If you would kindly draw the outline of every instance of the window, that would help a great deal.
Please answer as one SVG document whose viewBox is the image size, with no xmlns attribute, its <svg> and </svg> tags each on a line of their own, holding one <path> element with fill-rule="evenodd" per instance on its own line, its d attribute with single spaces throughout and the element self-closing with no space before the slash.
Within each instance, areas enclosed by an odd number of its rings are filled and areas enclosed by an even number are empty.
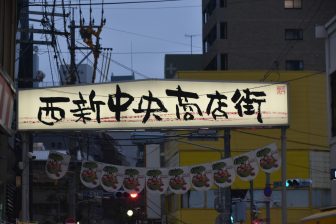
<svg viewBox="0 0 336 224">
<path fill-rule="evenodd" d="M 286 70 L 302 70 L 304 69 L 304 65 L 302 60 L 287 60 L 286 63 Z"/>
<path fill-rule="evenodd" d="M 221 54 L 220 57 L 221 65 L 221 69 L 219 70 L 228 70 L 228 55 L 226 54 Z"/>
<path fill-rule="evenodd" d="M 287 9 L 301 9 L 302 7 L 302 0 L 285 0 L 284 3 L 284 7 Z"/>
<path fill-rule="evenodd" d="M 227 6 L 227 0 L 220 0 L 220 7 L 222 8 L 226 8 Z"/>
<path fill-rule="evenodd" d="M 220 39 L 227 39 L 227 22 L 221 22 L 220 25 Z"/>
<path fill-rule="evenodd" d="M 332 127 L 331 133 L 332 131 L 332 137 L 336 136 L 336 71 L 331 74 L 330 75 L 331 94 L 331 110 L 332 118 L 331 124 L 332 122 L 331 129 Z"/>
<path fill-rule="evenodd" d="M 216 39 L 217 38 L 216 25 L 215 26 L 214 25 L 208 34 L 206 38 L 207 43 L 208 41 L 208 46 L 210 47 Z"/>
<path fill-rule="evenodd" d="M 209 45 L 207 40 L 203 41 L 203 53 L 207 53 L 208 51 L 208 45 Z"/>
<path fill-rule="evenodd" d="M 216 7 L 216 1 L 218 0 L 210 0 L 205 9 L 204 8 L 203 17 L 203 22 L 204 24 L 207 23 L 207 22 L 209 18 L 212 14 Z"/>
<path fill-rule="evenodd" d="M 285 29 L 285 40 L 303 40 L 303 30 L 301 29 Z"/>
</svg>

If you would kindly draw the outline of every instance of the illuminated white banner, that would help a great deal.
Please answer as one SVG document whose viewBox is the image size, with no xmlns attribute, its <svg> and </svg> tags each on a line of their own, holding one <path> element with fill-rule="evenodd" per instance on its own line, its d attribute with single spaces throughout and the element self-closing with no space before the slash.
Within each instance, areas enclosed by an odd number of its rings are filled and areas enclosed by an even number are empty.
<svg viewBox="0 0 336 224">
<path fill-rule="evenodd" d="M 21 90 L 18 95 L 18 130 L 59 130 L 72 129 L 76 130 L 91 129 L 125 129 L 168 128 L 223 127 L 246 126 L 279 126 L 288 124 L 287 84 L 271 83 L 216 82 L 164 80 L 148 80 L 140 81 L 63 87 L 39 89 Z"/>
</svg>

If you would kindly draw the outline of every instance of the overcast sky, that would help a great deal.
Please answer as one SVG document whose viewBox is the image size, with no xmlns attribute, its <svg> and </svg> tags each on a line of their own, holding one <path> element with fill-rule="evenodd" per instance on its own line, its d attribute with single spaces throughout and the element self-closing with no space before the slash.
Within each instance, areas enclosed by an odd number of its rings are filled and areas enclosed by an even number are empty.
<svg viewBox="0 0 336 224">
<path fill-rule="evenodd" d="M 186 54 L 190 53 L 190 38 L 185 35 L 193 35 L 193 53 L 202 53 L 201 35 L 202 29 L 201 16 L 201 0 L 180 0 L 182 1 L 132 4 L 104 5 L 104 15 L 106 18 L 106 23 L 101 35 L 101 43 L 102 47 L 113 48 L 112 58 L 114 62 L 111 62 L 110 66 L 109 77 L 112 73 L 115 75 L 131 75 L 130 67 L 134 69 L 136 79 L 153 78 L 163 78 L 164 70 L 164 54 Z M 49 65 L 49 58 L 46 46 L 39 46 L 40 64 L 40 70 L 44 71 L 47 76 L 45 81 L 51 82 L 51 66 L 54 74 L 54 80 L 57 80 L 56 75 L 56 64 L 53 58 L 53 49 L 49 47 L 51 62 Z M 60 37 L 59 40 L 62 56 L 69 63 L 69 55 L 66 43 L 64 38 Z M 96 25 L 100 22 L 101 14 L 101 5 L 96 5 L 92 7 Z M 81 9 L 87 23 L 89 20 L 89 6 L 82 6 Z M 59 30 L 63 30 L 63 22 L 62 18 L 56 18 L 56 24 Z M 88 51 L 76 51 L 77 63 Z M 79 6 L 75 10 L 75 18 L 76 24 L 79 24 Z M 35 34 L 34 39 L 45 40 L 45 35 Z M 105 0 L 104 3 L 119 2 L 130 2 L 126 0 L 111 1 L 113 0 Z M 79 42 L 83 43 L 77 30 L 77 45 L 82 46 Z M 83 63 L 91 64 L 92 56 Z M 32 7 L 31 10 L 41 10 L 41 7 Z M 34 23 L 34 28 L 41 28 L 38 23 Z M 81 0 L 81 3 L 89 3 L 89 0 Z M 101 54 L 99 60 L 101 64 L 103 58 Z M 56 11 L 61 12 L 62 6 Z M 79 1 L 71 1 L 75 4 Z M 97 3 L 102 1 L 91 1 Z M 102 68 L 100 63 L 98 69 Z M 99 80 L 99 73 L 96 79 Z M 57 0 L 57 4 L 62 2 Z M 51 7 L 47 10 L 51 11 Z"/>
</svg>

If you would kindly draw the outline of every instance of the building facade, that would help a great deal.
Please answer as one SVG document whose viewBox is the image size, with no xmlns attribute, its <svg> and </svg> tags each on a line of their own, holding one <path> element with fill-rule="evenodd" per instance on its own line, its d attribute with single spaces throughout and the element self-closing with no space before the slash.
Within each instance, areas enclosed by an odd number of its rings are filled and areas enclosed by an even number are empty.
<svg viewBox="0 0 336 224">
<path fill-rule="evenodd" d="M 269 79 L 288 82 L 289 108 L 289 126 L 287 130 L 287 179 L 298 179 L 312 181 L 311 185 L 303 187 L 288 187 L 287 192 L 287 205 L 288 211 L 287 223 L 299 223 L 301 219 L 315 212 L 320 208 L 330 206 L 329 155 L 329 149 L 327 131 L 326 77 L 324 73 L 291 71 L 280 71 L 271 73 Z M 189 137 L 185 140 L 170 141 L 165 144 L 165 167 L 187 166 L 207 163 L 221 159 L 221 154 L 217 151 L 224 151 L 224 145 L 223 130 L 217 128 L 217 132 L 213 137 L 209 136 L 196 138 Z M 208 223 L 214 223 L 219 214 L 215 209 L 215 202 L 219 192 L 215 188 L 209 191 L 191 191 L 182 195 L 171 194 L 167 197 L 168 223 L 178 223 L 182 222 L 195 224 Z M 231 129 L 231 156 L 233 156 L 259 148 L 275 141 L 280 151 L 280 129 L 264 129 L 248 128 Z M 234 81 L 258 81 L 266 71 L 202 71 L 198 72 L 177 72 L 177 78 L 185 80 L 211 80 Z M 281 223 L 281 187 L 277 187 L 277 183 L 281 180 L 281 170 L 270 175 L 272 191 L 271 204 L 271 223 Z M 266 185 L 265 173 L 260 172 L 254 181 L 254 197 L 258 218 L 266 220 L 264 189 Z M 233 201 L 239 200 L 246 203 L 244 217 L 245 223 L 250 223 L 249 184 L 237 178 L 232 186 Z M 182 136 L 181 132 L 174 135 Z M 183 136 L 188 136 L 186 131 Z"/>
<path fill-rule="evenodd" d="M 329 130 L 330 144 L 331 149 L 330 154 L 330 162 L 331 160 L 330 169 L 336 169 L 336 15 L 325 25 L 326 31 L 326 68 L 328 80 L 327 86 L 329 90 L 329 103 L 330 107 L 329 112 L 330 116 L 329 117 L 329 121 L 330 126 Z M 336 207 L 336 180 L 331 181 L 332 197 L 332 204 Z"/>
<path fill-rule="evenodd" d="M 16 212 L 16 199 L 15 201 L 17 190 L 16 185 L 15 160 L 14 147 L 12 143 L 11 136 L 13 136 L 13 129 L 12 124 L 14 100 L 14 87 L 13 83 L 15 70 L 15 37 L 17 25 L 17 1 L 8 0 L 0 1 L 0 222 L 7 221 L 11 221 L 15 220 Z"/>
<path fill-rule="evenodd" d="M 206 0 L 202 0 L 203 26 L 203 49 L 204 55 L 203 68 L 206 70 L 267 69 L 282 70 L 307 70 L 324 71 L 325 67 L 324 40 L 315 38 L 315 26 L 320 25 L 324 25 L 336 12 L 336 2 L 332 0 L 321 1 L 309 0 L 290 0 L 252 1 Z"/>
</svg>

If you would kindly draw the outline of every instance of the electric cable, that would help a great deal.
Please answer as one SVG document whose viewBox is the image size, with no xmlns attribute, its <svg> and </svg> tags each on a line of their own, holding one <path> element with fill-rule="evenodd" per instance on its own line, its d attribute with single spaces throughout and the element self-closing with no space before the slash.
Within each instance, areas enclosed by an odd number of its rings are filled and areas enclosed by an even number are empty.
<svg viewBox="0 0 336 224">
<path fill-rule="evenodd" d="M 135 4 L 140 4 L 157 3 L 176 2 L 181 2 L 186 0 L 144 0 L 142 1 L 133 1 L 115 2 L 106 2 L 105 5 L 118 5 Z M 84 6 L 101 5 L 101 3 L 91 3 L 93 4 L 87 3 L 68 3 L 64 5 L 67 6 Z M 28 3 L 27 5 L 23 5 L 23 7 L 26 7 L 31 6 L 29 7 L 36 6 L 51 6 L 50 4 L 32 3 Z M 60 4 L 55 4 L 55 6 L 63 6 Z"/>
</svg>

